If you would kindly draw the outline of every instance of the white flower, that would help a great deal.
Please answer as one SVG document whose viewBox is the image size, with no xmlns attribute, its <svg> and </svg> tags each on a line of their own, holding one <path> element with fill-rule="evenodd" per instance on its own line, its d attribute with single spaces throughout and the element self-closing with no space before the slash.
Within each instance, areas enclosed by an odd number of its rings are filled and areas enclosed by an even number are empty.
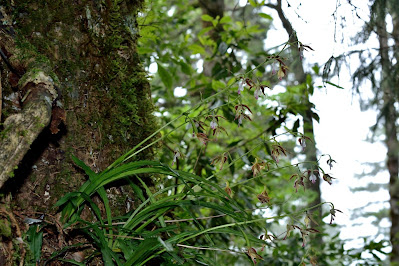
<svg viewBox="0 0 399 266">
<path fill-rule="evenodd" d="M 238 125 L 239 127 L 242 123 L 242 119 L 241 114 L 238 119 Z"/>
<path fill-rule="evenodd" d="M 243 90 L 244 92 L 244 84 L 245 86 L 244 81 L 240 82 L 239 84 L 237 93 L 240 95 Z"/>
<path fill-rule="evenodd" d="M 313 172 L 309 178 L 309 181 L 313 183 L 314 184 L 316 182 L 317 178 L 315 174 Z"/>
<path fill-rule="evenodd" d="M 254 93 L 254 96 L 257 101 L 259 97 L 259 93 L 260 89 L 256 89 Z"/>
<path fill-rule="evenodd" d="M 216 121 L 214 120 L 212 120 L 210 124 L 211 129 L 213 129 L 213 130 L 217 128 L 218 125 Z"/>
<path fill-rule="evenodd" d="M 175 162 L 176 164 L 177 160 L 177 158 L 178 160 L 181 156 L 180 152 L 177 148 L 174 152 L 174 155 L 172 165 L 173 166 Z"/>
</svg>

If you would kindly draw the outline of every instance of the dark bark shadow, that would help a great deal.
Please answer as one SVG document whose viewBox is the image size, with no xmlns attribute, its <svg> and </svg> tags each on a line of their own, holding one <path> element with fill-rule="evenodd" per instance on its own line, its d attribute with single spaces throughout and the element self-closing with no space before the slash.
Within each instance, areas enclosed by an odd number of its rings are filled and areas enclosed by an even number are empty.
<svg viewBox="0 0 399 266">
<path fill-rule="evenodd" d="M 38 161 L 49 146 L 52 145 L 56 148 L 58 148 L 60 139 L 67 134 L 67 128 L 62 122 L 59 126 L 60 131 L 56 134 L 51 134 L 49 126 L 45 128 L 31 145 L 30 149 L 19 164 L 17 169 L 14 170 L 14 176 L 8 179 L 1 189 L 0 192 L 6 194 L 11 193 L 13 194 L 18 193 L 19 189 L 22 187 L 26 180 L 31 174 L 34 168 Z"/>
</svg>

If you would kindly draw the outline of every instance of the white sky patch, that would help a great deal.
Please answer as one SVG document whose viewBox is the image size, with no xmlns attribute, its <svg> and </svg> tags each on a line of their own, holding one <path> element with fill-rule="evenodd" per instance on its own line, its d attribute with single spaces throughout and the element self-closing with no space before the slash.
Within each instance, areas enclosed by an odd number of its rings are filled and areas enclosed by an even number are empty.
<svg viewBox="0 0 399 266">
<path fill-rule="evenodd" d="M 177 97 L 184 97 L 187 93 L 187 89 L 180 87 L 176 87 L 174 90 L 174 96 Z"/>
<path fill-rule="evenodd" d="M 246 5 L 248 1 L 246 0 L 239 0 L 239 6 L 242 7 L 246 6 Z"/>
<path fill-rule="evenodd" d="M 167 15 L 170 17 L 172 17 L 173 16 L 176 9 L 175 6 L 173 6 L 167 11 Z"/>
<path fill-rule="evenodd" d="M 150 74 L 154 74 L 157 73 L 158 67 L 157 69 L 157 64 L 158 63 L 154 62 L 152 63 L 151 63 L 148 69 L 148 71 Z"/>
<path fill-rule="evenodd" d="M 203 61 L 204 63 L 203 59 L 201 59 L 197 61 L 196 65 L 197 71 L 198 73 L 202 73 L 203 69 Z"/>
<path fill-rule="evenodd" d="M 245 54 L 241 51 L 237 51 L 236 53 L 236 57 L 239 58 L 240 61 L 242 65 L 246 65 L 248 60 L 248 58 L 246 54 Z"/>
</svg>

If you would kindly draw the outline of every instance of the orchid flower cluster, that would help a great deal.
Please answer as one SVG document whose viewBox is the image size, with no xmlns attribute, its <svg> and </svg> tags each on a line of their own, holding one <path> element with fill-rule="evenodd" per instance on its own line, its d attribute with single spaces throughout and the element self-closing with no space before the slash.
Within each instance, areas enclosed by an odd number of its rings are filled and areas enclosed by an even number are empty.
<svg viewBox="0 0 399 266">
<path fill-rule="evenodd" d="M 303 172 L 299 174 L 293 174 L 290 178 L 290 180 L 294 178 L 295 178 L 294 185 L 295 190 L 296 188 L 296 193 L 298 190 L 298 186 L 302 186 L 305 192 L 305 184 L 304 180 L 308 180 L 310 183 L 315 184 L 318 178 L 319 180 L 320 176 L 320 171 L 316 169 L 317 170 L 306 170 Z M 332 183 L 332 179 L 336 179 L 332 177 L 329 174 L 323 173 L 323 180 L 324 180 L 331 185 Z"/>
<path fill-rule="evenodd" d="M 305 247 L 306 245 L 309 234 L 314 233 L 320 233 L 320 231 L 314 228 L 310 227 L 312 221 L 315 225 L 319 225 L 318 224 L 309 213 L 308 211 L 305 211 L 304 226 L 299 226 L 295 224 L 290 224 L 290 223 L 286 225 L 286 231 L 283 240 L 286 240 L 291 234 L 295 230 L 299 230 L 302 240 L 302 247 Z M 246 255 L 250 257 L 255 265 L 259 260 L 264 260 L 257 252 L 255 248 L 251 247 L 247 249 Z M 268 241 L 273 241 L 277 239 L 275 235 L 267 234 L 267 230 L 265 234 L 260 236 L 260 239 L 265 241 L 270 240 Z M 331 217 L 330 224 L 333 222 L 337 211 L 338 212 L 342 213 L 342 211 L 335 209 L 333 204 L 330 202 L 331 207 L 330 212 Z M 316 257 L 310 256 L 310 261 L 312 265 L 317 265 Z M 260 251 L 264 251 L 265 244 L 264 244 Z"/>
<path fill-rule="evenodd" d="M 237 90 L 238 95 L 241 95 L 245 88 L 245 86 L 248 86 L 249 90 L 255 88 L 254 92 L 254 96 L 257 101 L 261 92 L 263 95 L 267 95 L 265 93 L 265 89 L 267 88 L 271 89 L 269 86 L 258 83 L 256 83 L 250 79 L 241 77 L 242 80 L 239 83 L 238 88 L 238 92 Z"/>
<path fill-rule="evenodd" d="M 287 75 L 288 68 L 286 64 L 284 62 L 283 58 L 277 55 L 273 55 L 268 57 L 270 58 L 268 59 L 273 60 L 272 67 L 272 75 L 275 75 L 277 73 L 278 79 L 281 80 Z M 278 64 L 278 72 L 275 68 L 275 64 Z"/>
<path fill-rule="evenodd" d="M 308 140 L 312 142 L 311 138 L 310 138 L 306 136 L 302 135 L 298 140 L 299 143 L 302 148 L 302 152 L 304 152 L 306 147 L 306 141 Z"/>
<path fill-rule="evenodd" d="M 257 195 L 258 200 L 262 203 L 270 203 L 270 198 L 267 192 L 266 187 L 265 187 L 261 194 Z"/>
<path fill-rule="evenodd" d="M 303 53 L 303 51 L 307 51 L 310 50 L 314 51 L 315 50 L 310 47 L 310 46 L 302 44 L 301 42 L 298 42 L 298 49 L 300 56 L 301 61 L 304 58 Z"/>
<path fill-rule="evenodd" d="M 238 89 L 237 93 L 240 97 L 247 86 L 249 90 L 254 89 L 254 96 L 257 101 L 261 94 L 265 95 L 265 89 L 267 88 L 271 89 L 269 86 L 255 82 L 252 79 L 241 76 L 239 78 Z M 247 120 L 252 121 L 252 120 L 249 114 L 253 114 L 249 106 L 245 104 L 241 104 L 241 99 L 239 104 L 235 105 L 235 120 L 237 120 L 238 128 L 242 124 L 244 119 Z M 204 133 L 205 129 L 206 123 L 198 120 L 192 119 L 193 128 L 195 127 L 193 132 L 193 136 L 197 138 L 202 144 L 206 145 L 210 140 L 206 134 Z M 219 126 L 219 119 L 227 120 L 226 118 L 220 115 L 210 115 L 205 118 L 205 120 L 210 119 L 211 121 L 209 125 L 213 132 L 213 136 L 223 132 L 227 134 L 226 128 Z M 277 55 L 273 55 L 268 58 L 273 61 L 272 67 L 273 69 L 272 74 L 275 75 L 274 66 L 274 62 L 277 62 L 279 65 L 279 69 L 277 74 L 280 81 L 287 74 L 288 68 L 281 57 Z M 276 159 L 274 159 L 278 162 L 277 156 L 281 153 L 277 151 L 277 153 L 273 155 Z M 285 152 L 281 148 L 281 152 Z M 174 162 L 176 159 L 174 157 Z"/>
<path fill-rule="evenodd" d="M 226 118 L 220 115 L 210 115 L 205 118 L 205 119 L 209 119 L 211 120 L 210 124 L 210 128 L 213 130 L 213 134 L 214 136 L 223 131 L 227 135 L 228 135 L 227 131 L 222 127 L 219 125 L 219 119 L 222 119 L 227 120 Z"/>
<path fill-rule="evenodd" d="M 273 148 L 271 152 L 271 156 L 276 163 L 278 164 L 280 159 L 278 158 L 282 155 L 287 156 L 287 152 L 285 148 L 279 144 L 275 144 L 274 146 L 273 144 Z"/>
</svg>

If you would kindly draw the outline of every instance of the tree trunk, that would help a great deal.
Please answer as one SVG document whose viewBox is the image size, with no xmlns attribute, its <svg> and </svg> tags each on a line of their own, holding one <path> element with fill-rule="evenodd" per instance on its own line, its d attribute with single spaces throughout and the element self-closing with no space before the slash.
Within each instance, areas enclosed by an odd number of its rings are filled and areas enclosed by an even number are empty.
<svg viewBox="0 0 399 266">
<path fill-rule="evenodd" d="M 0 63 L 1 77 L 2 106 L 0 119 L 3 125 L 0 129 L 0 186 L 5 182 L 2 188 L 3 196 L 11 193 L 13 209 L 22 217 L 36 218 L 42 214 L 53 214 L 57 211 L 52 206 L 64 194 L 75 190 L 86 178 L 71 160 L 71 155 L 75 155 L 82 160 L 96 172 L 103 170 L 118 157 L 154 132 L 157 125 L 153 112 L 149 83 L 136 51 L 138 32 L 136 17 L 144 1 L 123 0 L 117 1 L 94 1 L 90 0 L 74 1 L 39 1 L 11 0 L 1 4 L 0 46 L 2 54 Z M 116 215 L 125 213 L 125 199 L 129 196 L 120 189 L 113 188 L 107 191 L 113 195 L 110 203 Z M 136 159 L 149 159 L 153 157 L 153 149 L 148 149 L 138 155 Z"/>
<path fill-rule="evenodd" d="M 222 18 L 224 14 L 225 5 L 223 0 L 199 0 L 199 4 L 204 15 L 208 15 L 213 18 L 218 18 L 216 17 Z M 212 76 L 212 70 L 217 62 L 216 58 L 212 57 L 211 59 L 204 58 L 203 71 L 204 75 L 210 77 Z M 218 24 L 217 26 L 207 33 L 214 42 L 219 45 L 220 43 L 220 32 L 223 30 L 221 24 Z M 203 28 L 214 27 L 212 23 L 208 21 L 202 21 Z M 213 53 L 212 49 L 208 48 L 207 49 L 208 55 Z"/>
<path fill-rule="evenodd" d="M 399 264 L 399 188 L 398 171 L 399 167 L 398 162 L 399 146 L 396 123 L 399 117 L 395 106 L 399 84 L 395 77 L 390 73 L 393 73 L 394 69 L 389 58 L 388 34 L 385 21 L 380 19 L 377 25 L 377 33 L 380 47 L 379 52 L 381 60 L 382 75 L 381 76 L 381 88 L 383 95 L 383 109 L 385 136 L 386 134 L 385 142 L 387 149 L 387 167 L 390 178 L 389 184 L 390 202 L 390 216 L 391 222 L 390 239 L 392 246 L 392 250 L 390 259 L 392 264 Z M 397 16 L 393 16 L 395 28 L 397 29 L 399 22 Z M 395 38 L 395 43 L 399 45 L 399 40 Z"/>
</svg>

